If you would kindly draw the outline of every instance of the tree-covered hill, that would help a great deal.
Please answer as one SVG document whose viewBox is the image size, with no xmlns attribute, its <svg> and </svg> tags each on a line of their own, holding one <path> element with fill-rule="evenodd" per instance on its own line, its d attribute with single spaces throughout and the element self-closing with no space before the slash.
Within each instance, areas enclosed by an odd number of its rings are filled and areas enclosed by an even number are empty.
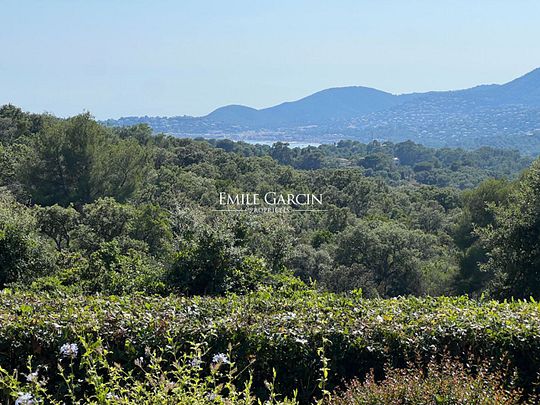
<svg viewBox="0 0 540 405">
<path fill-rule="evenodd" d="M 278 143 L 271 147 L 226 141 L 190 140 L 152 134 L 147 126 L 112 128 L 102 126 L 86 114 L 67 119 L 25 113 L 15 107 L 7 105 L 0 110 L 1 133 L 0 178 L 3 192 L 0 202 L 4 247 L 1 285 L 22 284 L 38 289 L 56 288 L 85 292 L 105 292 L 113 294 L 141 291 L 160 293 L 218 294 L 256 289 L 259 283 L 283 283 L 282 275 L 298 277 L 305 282 L 316 281 L 324 289 L 339 291 L 363 288 L 367 296 L 432 295 L 455 293 L 479 294 L 488 288 L 495 291 L 495 269 L 483 271 L 488 261 L 495 264 L 498 239 L 491 229 L 504 219 L 506 205 L 524 203 L 518 196 L 529 176 L 517 183 L 511 182 L 530 161 L 515 152 L 484 148 L 473 152 L 459 149 L 431 149 L 409 142 L 363 144 L 351 141 L 300 149 Z M 308 213 L 293 210 L 285 214 L 257 215 L 248 212 L 220 213 L 220 193 L 260 193 L 270 192 L 322 194 L 323 211 Z"/>
<path fill-rule="evenodd" d="M 326 89 L 301 99 L 258 110 L 244 106 L 234 105 L 221 107 L 204 117 L 124 117 L 117 120 L 111 119 L 104 122 L 112 126 L 123 126 L 144 123 L 150 125 L 155 131 L 180 136 L 215 138 L 226 137 L 234 139 L 269 140 L 332 143 L 344 139 L 356 140 L 367 143 L 373 140 L 400 142 L 409 140 L 433 147 L 457 147 L 472 149 L 487 146 L 516 149 L 527 155 L 538 155 L 540 151 L 540 67 L 521 77 L 501 85 L 483 85 L 457 91 L 438 91 L 397 95 L 365 87 L 350 87 Z"/>
</svg>

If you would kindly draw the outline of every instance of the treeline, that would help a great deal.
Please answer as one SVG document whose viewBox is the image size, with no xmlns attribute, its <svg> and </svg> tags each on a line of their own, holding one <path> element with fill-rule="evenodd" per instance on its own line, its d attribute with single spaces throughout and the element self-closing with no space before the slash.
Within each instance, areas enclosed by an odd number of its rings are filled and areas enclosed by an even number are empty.
<svg viewBox="0 0 540 405">
<path fill-rule="evenodd" d="M 317 148 L 292 149 L 281 143 L 270 147 L 225 141 L 188 140 L 153 134 L 147 125 L 107 129 L 85 114 L 66 119 L 26 113 L 10 105 L 0 108 L 0 287 L 82 293 L 128 294 L 133 292 L 219 295 L 228 292 L 244 293 L 270 284 L 300 289 L 307 284 L 338 292 L 362 289 L 364 296 L 390 297 L 399 295 L 490 294 L 497 297 L 540 297 L 540 281 L 535 271 L 540 258 L 540 165 L 536 162 L 517 182 L 503 179 L 516 176 L 528 161 L 514 152 L 486 149 L 470 152 L 449 149 L 433 150 L 411 143 L 392 144 L 344 142 Z M 236 193 L 269 191 L 324 194 L 324 212 L 255 215 L 217 212 L 220 192 Z M 490 177 L 476 188 L 459 191 Z"/>
<path fill-rule="evenodd" d="M 521 156 L 517 150 L 507 150 L 484 147 L 471 151 L 460 149 L 443 148 L 439 149 L 431 148 L 409 141 L 398 143 L 374 141 L 368 144 L 350 140 L 342 140 L 335 144 L 324 144 L 318 147 L 292 148 L 286 143 L 278 142 L 271 146 L 265 145 L 253 145 L 242 142 L 234 142 L 226 139 L 222 140 L 213 139 L 208 141 L 213 145 L 226 151 L 238 153 L 244 156 L 270 156 L 282 164 L 303 170 L 314 170 L 324 168 L 362 168 L 365 176 L 381 178 L 393 186 L 405 182 L 413 182 L 441 187 L 453 186 L 462 189 L 475 187 L 483 181 L 492 178 L 511 178 L 528 166 L 533 160 L 528 156 Z"/>
</svg>

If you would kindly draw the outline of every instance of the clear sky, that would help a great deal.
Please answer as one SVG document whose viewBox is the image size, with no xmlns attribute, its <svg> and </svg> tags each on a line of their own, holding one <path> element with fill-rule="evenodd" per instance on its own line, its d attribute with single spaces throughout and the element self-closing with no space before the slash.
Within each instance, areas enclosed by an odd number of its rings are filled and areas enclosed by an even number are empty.
<svg viewBox="0 0 540 405">
<path fill-rule="evenodd" d="M 503 83 L 540 66 L 540 1 L 536 0 L 410 0 L 326 0 L 162 0 L 0 0 L 0 104 L 11 102 L 33 112 L 50 112 L 60 116 L 69 116 L 87 110 L 100 119 L 132 115 L 203 115 L 222 105 L 243 104 L 258 108 L 296 99 L 328 87 L 363 85 L 395 93 L 464 88 L 483 83 Z"/>
</svg>

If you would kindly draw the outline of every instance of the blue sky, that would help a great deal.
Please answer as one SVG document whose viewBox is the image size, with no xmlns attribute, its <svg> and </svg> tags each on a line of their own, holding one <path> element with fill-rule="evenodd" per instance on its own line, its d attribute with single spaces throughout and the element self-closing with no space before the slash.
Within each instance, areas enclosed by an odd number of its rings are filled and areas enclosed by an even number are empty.
<svg viewBox="0 0 540 405">
<path fill-rule="evenodd" d="M 174 1 L 146 0 L 3 0 L 0 10 L 0 104 L 11 102 L 33 112 L 49 112 L 66 117 L 87 110 L 100 119 L 132 115 L 203 115 L 222 105 L 241 104 L 259 108 L 298 98 L 328 87 L 363 85 L 395 93 L 464 88 L 483 83 L 503 83 L 540 66 L 540 2 L 536 0 L 415 1 L 357 0 L 223 0 L 219 1 L 191 0 Z"/>
</svg>

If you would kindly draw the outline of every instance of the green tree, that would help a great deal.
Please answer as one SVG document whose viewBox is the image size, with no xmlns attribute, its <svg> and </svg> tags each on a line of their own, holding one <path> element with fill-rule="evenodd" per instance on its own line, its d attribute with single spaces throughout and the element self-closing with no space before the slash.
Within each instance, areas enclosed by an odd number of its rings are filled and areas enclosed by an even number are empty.
<svg viewBox="0 0 540 405">
<path fill-rule="evenodd" d="M 128 294 L 136 292 L 143 292 L 149 294 L 160 294 L 165 292 L 164 276 L 165 272 L 162 266 L 142 252 L 131 249 L 124 250 L 117 240 L 101 243 L 98 249 L 90 255 L 87 268 L 82 270 L 82 277 L 84 289 L 89 293 L 101 292 L 107 294 Z"/>
<path fill-rule="evenodd" d="M 299 169 L 310 170 L 320 169 L 323 165 L 324 157 L 322 152 L 318 149 L 312 146 L 303 149 L 299 158 L 297 165 Z"/>
<path fill-rule="evenodd" d="M 233 234 L 226 230 L 218 227 L 214 228 L 207 226 L 201 232 L 196 240 L 190 247 L 180 251 L 176 254 L 169 272 L 168 281 L 178 291 L 194 295 L 213 295 L 222 294 L 228 291 L 239 293 L 254 289 L 259 285 L 264 284 L 264 280 L 269 276 L 263 261 L 247 254 L 245 250 L 237 246 Z"/>
<path fill-rule="evenodd" d="M 271 157 L 279 162 L 279 163 L 287 165 L 292 165 L 294 160 L 294 152 L 289 147 L 288 143 L 277 142 L 272 145 L 270 152 Z"/>
<path fill-rule="evenodd" d="M 434 150 L 415 143 L 411 141 L 408 141 L 396 144 L 394 150 L 395 156 L 399 159 L 399 163 L 403 165 L 413 166 L 417 163 L 424 161 L 429 161 L 433 159 L 434 155 Z"/>
<path fill-rule="evenodd" d="M 387 297 L 408 294 L 423 294 L 422 268 L 424 263 L 434 255 L 429 247 L 436 244 L 435 238 L 418 230 L 409 230 L 402 225 L 394 222 L 362 221 L 340 238 L 336 250 L 336 262 L 344 266 L 350 267 L 356 264 L 369 273 L 371 281 L 381 296 Z"/>
<path fill-rule="evenodd" d="M 374 153 L 364 157 L 359 160 L 359 165 L 367 169 L 372 169 L 376 171 L 389 170 L 392 166 L 393 162 L 392 157 L 384 153 Z"/>
<path fill-rule="evenodd" d="M 104 179 L 93 179 L 92 174 L 98 153 L 105 153 L 106 133 L 104 128 L 90 118 L 90 114 L 83 114 L 66 120 L 50 119 L 46 121 L 42 130 L 32 140 L 31 145 L 32 149 L 20 167 L 21 179 L 27 190 L 37 203 L 44 205 L 52 205 L 57 203 L 66 207 L 70 203 L 80 204 L 92 201 L 96 195 L 94 185 Z"/>
<path fill-rule="evenodd" d="M 295 244 L 294 228 L 282 217 L 278 216 L 263 216 L 256 222 L 252 223 L 248 230 L 246 231 L 247 241 L 251 251 L 258 256 L 263 257 L 268 264 L 269 268 L 275 273 L 279 273 L 283 270 Z"/>
<path fill-rule="evenodd" d="M 39 115 L 25 113 L 19 108 L 10 104 L 0 106 L 0 145 L 11 145 L 21 140 L 21 138 L 25 137 L 37 132 L 40 129 L 43 117 Z"/>
<path fill-rule="evenodd" d="M 145 242 L 148 246 L 150 253 L 154 255 L 164 255 L 168 254 L 171 248 L 171 241 L 173 237 L 170 220 L 168 213 L 156 205 L 150 204 L 145 204 L 136 208 L 132 223 L 133 223 L 131 233 L 132 238 Z"/>
<path fill-rule="evenodd" d="M 69 249 L 73 233 L 78 223 L 80 215 L 72 206 L 65 208 L 56 204 L 49 207 L 42 207 L 36 206 L 35 211 L 35 215 L 37 222 L 38 229 L 53 240 L 58 251 L 62 251 L 64 249 Z"/>
<path fill-rule="evenodd" d="M 96 154 L 91 175 L 92 181 L 93 196 L 109 196 L 114 198 L 119 201 L 125 201 L 131 196 L 140 188 L 149 169 L 148 165 L 149 161 L 149 149 L 139 145 L 138 140 L 132 139 L 127 139 L 108 144 L 106 150 L 101 150 Z"/>
<path fill-rule="evenodd" d="M 77 227 L 74 237 L 79 248 L 85 251 L 90 252 L 95 251 L 102 242 L 110 242 L 116 239 L 127 239 L 132 229 L 134 214 L 134 210 L 132 206 L 126 204 L 122 204 L 110 197 L 101 198 L 90 204 L 86 204 L 83 208 L 79 227 Z"/>
<path fill-rule="evenodd" d="M 465 191 L 462 196 L 463 209 L 453 233 L 454 240 L 461 252 L 459 259 L 459 272 L 455 280 L 455 289 L 457 293 L 479 295 L 493 278 L 493 271 L 480 267 L 488 261 L 488 253 L 483 243 L 479 240 L 478 229 L 491 226 L 495 220 L 493 205 L 503 205 L 507 203 L 512 187 L 511 183 L 503 180 L 487 180 L 479 185 L 476 189 Z"/>
<path fill-rule="evenodd" d="M 496 278 L 493 284 L 494 293 L 502 297 L 530 298 L 540 299 L 540 160 L 536 160 L 520 181 L 509 198 L 508 204 L 497 206 L 493 208 L 495 216 L 494 225 L 484 228 L 481 232 L 485 245 L 489 251 L 489 260 L 485 267 L 488 271 L 493 271 Z"/>
<path fill-rule="evenodd" d="M 288 259 L 286 264 L 288 269 L 292 270 L 295 276 L 306 282 L 320 280 L 322 274 L 326 271 L 331 268 L 332 262 L 330 254 L 326 251 L 321 249 L 317 250 L 309 245 L 297 245 Z"/>
<path fill-rule="evenodd" d="M 82 114 L 66 120 L 62 120 L 48 117 L 39 133 L 31 139 L 29 149 L 19 168 L 19 176 L 23 185 L 36 202 L 42 205 L 58 205 L 66 206 L 72 203 L 78 206 L 91 202 L 100 197 L 110 196 L 122 201 L 132 196 L 142 183 L 147 170 L 149 159 L 148 151 L 135 138 L 120 140 L 111 131 L 94 121 L 89 114 Z"/>
<path fill-rule="evenodd" d="M 118 127 L 114 128 L 115 133 L 122 139 L 135 139 L 139 144 L 144 145 L 148 144 L 152 139 L 152 129 L 149 125 L 145 124 L 139 124 L 131 126 L 123 127 Z"/>
<path fill-rule="evenodd" d="M 0 289 L 8 283 L 19 282 L 28 282 L 54 269 L 54 256 L 47 245 L 37 233 L 35 221 L 29 209 L 18 203 L 10 196 L 0 195 Z"/>
</svg>

